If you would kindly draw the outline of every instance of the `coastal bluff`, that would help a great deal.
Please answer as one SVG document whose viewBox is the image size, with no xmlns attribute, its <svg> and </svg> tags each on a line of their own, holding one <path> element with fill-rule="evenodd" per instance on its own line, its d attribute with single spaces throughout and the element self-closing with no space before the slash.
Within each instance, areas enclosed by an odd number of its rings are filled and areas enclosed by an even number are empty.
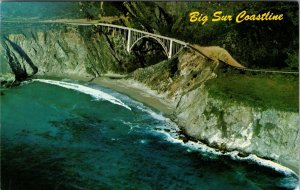
<svg viewBox="0 0 300 190">
<path fill-rule="evenodd" d="M 299 154 L 299 115 L 297 111 L 289 111 L 272 108 L 261 108 L 257 106 L 253 106 L 236 101 L 234 97 L 232 99 L 216 98 L 210 94 L 208 82 L 219 77 L 219 71 L 222 66 L 220 61 L 207 58 L 192 50 L 186 49 L 171 59 L 162 61 L 152 65 L 134 65 L 135 55 L 130 55 L 122 48 L 120 39 L 97 33 L 88 34 L 77 27 L 64 27 L 64 31 L 39 31 L 28 34 L 11 34 L 1 40 L 1 56 L 7 66 L 7 72 L 13 72 L 18 80 L 25 80 L 29 77 L 36 76 L 58 76 L 66 78 L 70 76 L 76 76 L 90 79 L 99 77 L 109 73 L 127 75 L 121 79 L 115 79 L 129 84 L 133 81 L 152 90 L 157 96 L 168 100 L 173 105 L 173 112 L 169 115 L 187 135 L 212 147 L 225 151 L 237 150 L 242 155 L 254 154 L 260 157 L 272 160 L 298 172 Z"/>
</svg>

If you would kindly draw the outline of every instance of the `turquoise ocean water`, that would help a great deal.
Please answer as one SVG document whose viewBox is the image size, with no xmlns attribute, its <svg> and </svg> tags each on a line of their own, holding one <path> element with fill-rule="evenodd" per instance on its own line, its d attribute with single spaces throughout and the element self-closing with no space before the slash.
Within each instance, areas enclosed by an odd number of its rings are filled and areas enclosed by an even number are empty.
<svg viewBox="0 0 300 190">
<path fill-rule="evenodd" d="M 158 112 L 147 107 L 142 104 L 114 91 L 95 84 L 87 83 L 80 85 L 75 81 L 56 82 L 48 81 L 54 85 L 38 81 L 33 81 L 11 89 L 2 89 L 1 106 L 1 190 L 35 190 L 100 189 L 214 189 L 295 189 L 299 180 L 296 175 L 276 171 L 270 168 L 263 167 L 253 162 L 249 162 L 234 160 L 227 156 L 219 156 L 171 141 L 172 137 L 176 138 L 176 126 L 168 119 L 164 117 Z"/>
</svg>

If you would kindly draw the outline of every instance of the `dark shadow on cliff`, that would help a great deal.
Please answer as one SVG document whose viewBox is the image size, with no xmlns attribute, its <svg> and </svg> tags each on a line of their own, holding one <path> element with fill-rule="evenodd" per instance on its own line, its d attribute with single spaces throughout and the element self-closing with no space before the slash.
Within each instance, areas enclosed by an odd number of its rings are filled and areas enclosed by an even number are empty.
<svg viewBox="0 0 300 190">
<path fill-rule="evenodd" d="M 151 38 L 144 38 L 139 42 L 132 48 L 132 52 L 138 59 L 141 68 L 142 67 L 143 68 L 148 66 L 156 64 L 164 60 L 168 59 L 166 54 L 164 54 L 164 50 L 159 43 L 154 40 Z"/>
<path fill-rule="evenodd" d="M 8 59 L 8 62 L 15 76 L 15 80 L 20 81 L 21 81 L 25 80 L 28 76 L 27 72 L 25 67 L 22 68 L 22 67 L 18 60 L 13 53 L 9 51 L 9 48 L 7 44 L 3 42 L 2 44 L 6 51 L 6 55 Z"/>
<path fill-rule="evenodd" d="M 32 68 L 33 72 L 32 74 L 34 75 L 35 74 L 38 72 L 38 67 L 34 65 L 34 64 L 30 58 L 22 48 L 18 45 L 10 40 L 6 37 L 5 38 L 5 39 L 12 47 L 16 52 L 18 52 L 21 57 L 24 58 L 24 59 L 28 65 Z M 9 54 L 9 50 L 8 48 L 6 49 L 8 54 Z M 25 71 L 26 73 L 26 70 Z"/>
</svg>

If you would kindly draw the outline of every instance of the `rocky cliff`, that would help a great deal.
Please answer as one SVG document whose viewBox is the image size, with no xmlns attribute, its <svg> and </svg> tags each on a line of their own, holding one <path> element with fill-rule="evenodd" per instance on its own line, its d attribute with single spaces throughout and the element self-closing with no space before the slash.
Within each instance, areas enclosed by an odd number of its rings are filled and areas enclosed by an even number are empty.
<svg viewBox="0 0 300 190">
<path fill-rule="evenodd" d="M 262 110 L 262 109 L 237 103 L 235 101 L 212 98 L 209 94 L 204 85 L 182 96 L 181 100 L 175 113 L 177 123 L 182 126 L 186 134 L 190 135 L 196 139 L 200 139 L 211 146 L 216 147 L 222 150 L 237 150 L 243 153 L 250 154 L 255 154 L 259 156 L 274 160 L 297 171 L 298 171 L 299 155 L 299 120 L 298 113 L 280 111 L 273 109 Z"/>
<path fill-rule="evenodd" d="M 252 153 L 262 157 L 272 159 L 296 171 L 298 167 L 299 157 L 298 151 L 299 147 L 299 122 L 298 113 L 269 109 L 263 109 L 237 102 L 233 99 L 219 99 L 211 96 L 206 85 L 206 81 L 216 78 L 219 61 L 206 58 L 191 50 L 186 49 L 170 60 L 166 60 L 154 65 L 146 67 L 138 64 L 133 64 L 136 57 L 125 52 L 122 43 L 122 39 L 115 38 L 96 32 L 89 33 L 77 27 L 63 27 L 64 30 L 52 31 L 39 31 L 28 34 L 12 34 L 2 38 L 1 46 L 4 63 L 8 63 L 17 80 L 22 80 L 32 75 L 46 75 L 65 76 L 72 75 L 88 77 L 96 77 L 109 72 L 122 74 L 129 73 L 127 79 L 134 79 L 156 91 L 171 100 L 177 105 L 173 115 L 173 118 L 186 134 L 202 141 L 213 147 L 226 151 L 237 150 L 244 154 Z"/>
<path fill-rule="evenodd" d="M 8 66 L 15 75 L 17 80 L 21 81 L 32 75 L 53 75 L 60 76 L 74 75 L 84 77 L 96 77 L 105 74 L 109 72 L 126 73 L 139 67 L 138 60 L 136 64 L 130 64 L 135 61 L 136 57 L 127 53 L 123 44 L 125 40 L 120 37 L 110 37 L 104 33 L 92 27 L 70 27 L 62 24 L 57 26 L 53 29 L 49 28 L 48 30 L 40 31 L 36 29 L 26 33 L 20 32 L 3 36 L 1 40 L 1 52 L 0 56 L 3 63 L 3 68 L 2 73 L 9 71 Z"/>
<path fill-rule="evenodd" d="M 183 130 L 186 134 L 211 146 L 221 150 L 228 151 L 238 150 L 242 155 L 255 154 L 261 157 L 273 160 L 298 172 L 299 154 L 299 119 L 298 112 L 288 111 L 284 111 L 272 108 L 265 109 L 258 106 L 250 106 L 247 104 L 230 99 L 212 97 L 205 82 L 217 77 L 217 70 L 220 63 L 203 57 L 192 51 L 187 51 L 172 60 L 163 62 L 147 68 L 137 70 L 130 76 L 134 79 L 143 83 L 174 101 L 177 105 L 173 117 L 176 122 Z"/>
</svg>

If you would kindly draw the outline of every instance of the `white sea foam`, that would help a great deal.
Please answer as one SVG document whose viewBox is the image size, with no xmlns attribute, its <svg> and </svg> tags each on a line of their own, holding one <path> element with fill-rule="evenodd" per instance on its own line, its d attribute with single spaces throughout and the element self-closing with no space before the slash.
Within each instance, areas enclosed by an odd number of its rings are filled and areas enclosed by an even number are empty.
<svg viewBox="0 0 300 190">
<path fill-rule="evenodd" d="M 29 84 L 33 82 L 32 80 L 25 80 L 27 81 L 22 81 L 20 85 L 20 86 Z"/>
<path fill-rule="evenodd" d="M 60 81 L 51 80 L 41 79 L 35 79 L 32 81 L 36 81 L 50 84 L 60 86 L 65 88 L 74 90 L 79 91 L 85 94 L 91 95 L 93 97 L 97 99 L 101 99 L 106 100 L 114 104 L 122 106 L 126 108 L 127 109 L 131 110 L 131 108 L 125 104 L 120 100 L 112 96 L 97 89 L 94 89 L 83 85 L 66 82 Z"/>
<path fill-rule="evenodd" d="M 232 156 L 230 157 L 237 160 L 242 160 L 251 161 L 263 166 L 270 168 L 278 172 L 283 173 L 286 175 L 290 175 L 292 174 L 297 176 L 297 174 L 295 172 L 288 168 L 277 163 L 273 162 L 273 161 L 260 158 L 255 155 L 251 154 L 249 156 L 245 157 L 240 157 L 237 152 L 229 152 L 224 154 Z"/>
<path fill-rule="evenodd" d="M 168 121 L 168 125 L 162 127 L 162 130 L 154 130 L 157 132 L 162 133 L 166 136 L 166 140 L 173 143 L 177 143 L 188 148 L 187 151 L 195 150 L 200 151 L 204 154 L 209 155 L 211 159 L 212 158 L 216 158 L 219 156 L 226 155 L 230 157 L 234 160 L 241 160 L 250 162 L 255 163 L 264 167 L 266 167 L 288 176 L 291 175 L 298 176 L 294 171 L 286 167 L 274 162 L 273 161 L 260 158 L 253 154 L 248 155 L 250 156 L 242 157 L 238 155 L 238 151 L 225 152 L 225 153 L 218 150 L 210 147 L 198 141 L 198 142 L 189 141 L 185 143 L 179 138 L 179 129 L 176 124 L 165 118 L 166 121 Z M 171 132 L 167 132 L 163 129 L 167 129 L 171 130 Z M 165 117 L 161 115 L 160 115 L 160 117 Z"/>
<path fill-rule="evenodd" d="M 160 131 L 166 134 L 167 138 L 166 139 L 171 142 L 175 143 L 179 143 L 193 150 L 199 150 L 204 153 L 208 153 L 211 156 L 215 155 L 216 156 L 226 155 L 230 156 L 233 160 L 242 160 L 255 163 L 262 166 L 272 169 L 278 172 L 288 176 L 289 175 L 293 175 L 298 176 L 295 172 L 288 168 L 270 160 L 263 159 L 253 154 L 249 154 L 251 155 L 245 157 L 241 157 L 238 155 L 239 151 L 233 151 L 224 153 L 220 151 L 210 147 L 200 142 L 195 142 L 189 141 L 186 143 L 179 139 L 174 138 L 174 136 L 164 131 Z"/>
<path fill-rule="evenodd" d="M 156 113 L 149 108 L 147 108 L 143 106 L 136 106 L 138 109 L 149 114 L 155 119 L 162 121 L 166 121 L 168 119 L 166 118 L 165 117 L 161 115 Z"/>
</svg>

